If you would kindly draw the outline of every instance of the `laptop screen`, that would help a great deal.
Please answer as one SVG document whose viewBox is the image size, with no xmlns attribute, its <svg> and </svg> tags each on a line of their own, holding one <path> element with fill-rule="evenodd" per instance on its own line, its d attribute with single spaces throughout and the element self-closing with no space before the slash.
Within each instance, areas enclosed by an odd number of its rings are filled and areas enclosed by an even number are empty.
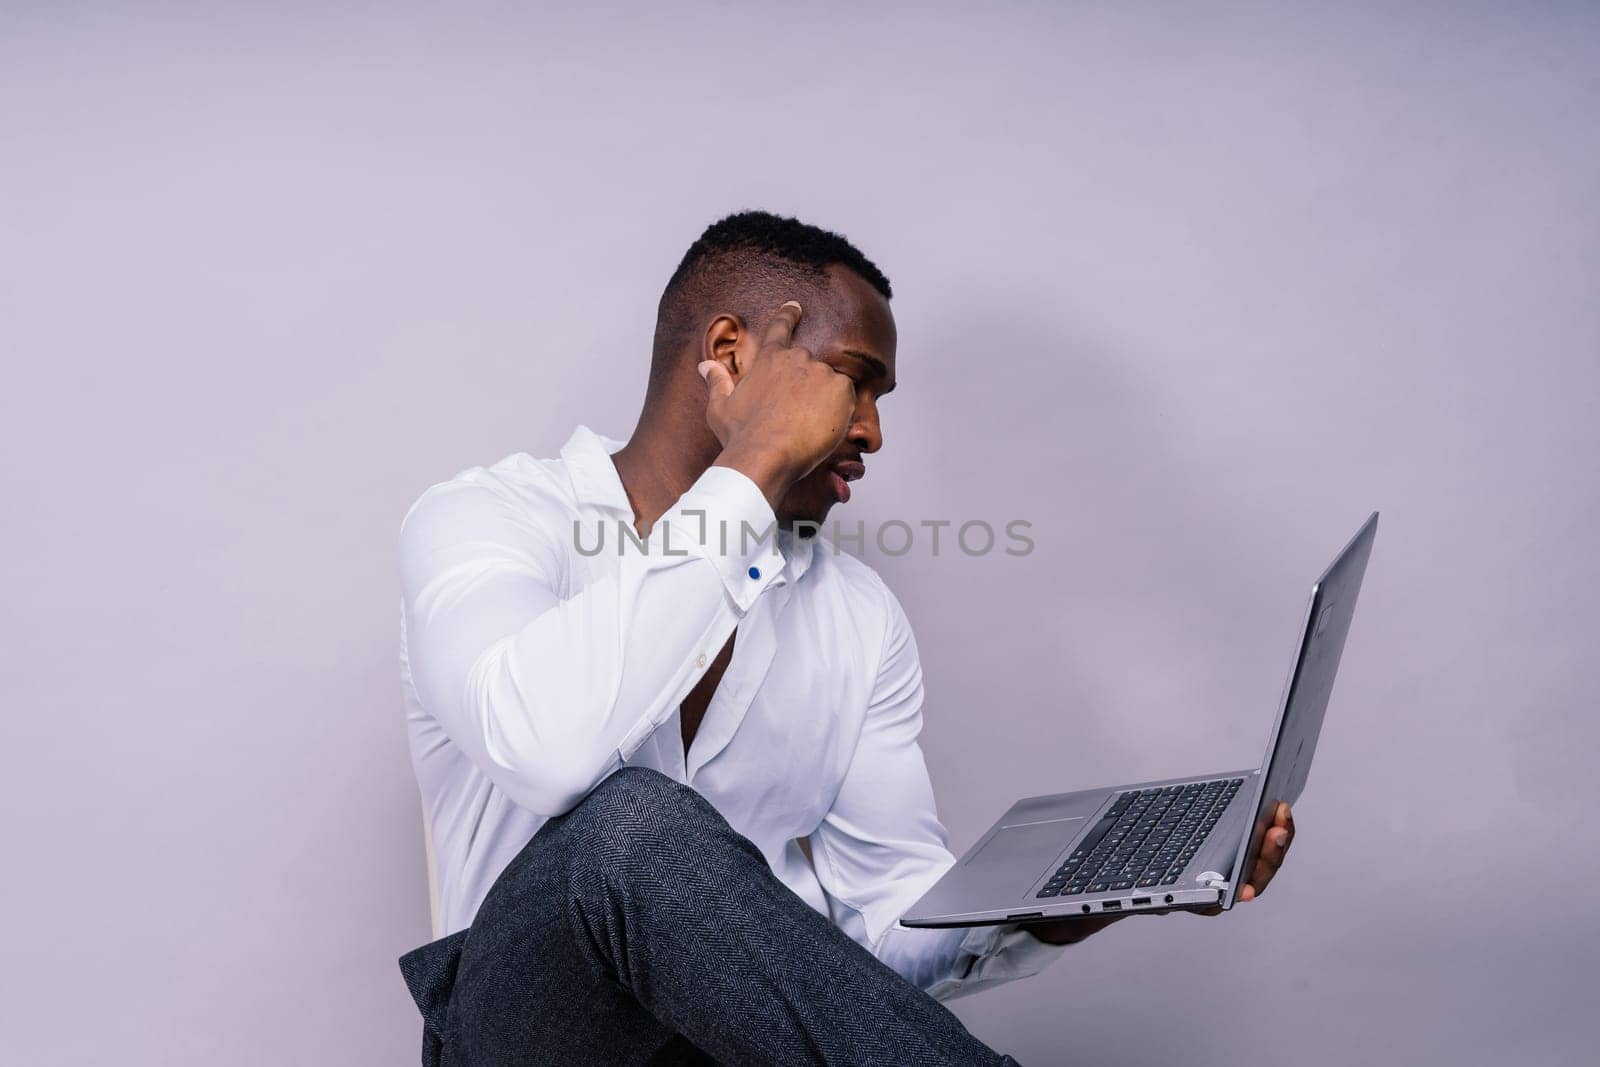
<svg viewBox="0 0 1600 1067">
<path fill-rule="evenodd" d="M 1374 512 L 1312 588 L 1311 603 L 1300 644 L 1269 744 L 1252 826 L 1232 872 L 1229 904 L 1253 868 L 1266 831 L 1272 826 L 1278 804 L 1296 802 L 1304 788 L 1376 533 L 1378 513 Z"/>
</svg>

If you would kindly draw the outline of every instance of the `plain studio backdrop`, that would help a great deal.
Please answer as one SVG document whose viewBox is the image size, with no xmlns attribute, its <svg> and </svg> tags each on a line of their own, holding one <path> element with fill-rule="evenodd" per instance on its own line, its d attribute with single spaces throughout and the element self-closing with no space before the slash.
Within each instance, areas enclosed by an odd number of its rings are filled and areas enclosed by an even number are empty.
<svg viewBox="0 0 1600 1067">
<path fill-rule="evenodd" d="M 1135 918 L 1091 939 L 1043 975 L 954 1004 L 974 1032 L 1028 1064 L 1571 1063 L 1598 1039 L 1594 680 L 1600 301 L 1600 13 L 1591 5 L 1016 5 L 987 8 L 657 5 L 537 14 L 512 5 L 455 9 L 0 4 L 1 583 L 4 1060 L 21 1064 L 395 1064 L 416 1062 L 420 1023 L 394 959 L 429 936 L 422 843 L 398 686 L 396 532 L 407 505 L 427 484 L 518 450 L 551 456 L 577 422 L 624 437 L 638 409 L 659 288 L 700 228 L 733 209 L 766 207 L 843 231 L 886 269 L 897 291 L 901 389 L 883 405 L 887 444 L 840 520 L 908 521 L 919 537 L 904 556 L 865 551 L 902 597 L 918 633 L 928 682 L 924 744 L 953 848 L 963 850 L 1016 796 L 1247 765 L 1259 760 L 1310 581 L 1372 508 L 1385 514 L 1288 867 L 1263 900 L 1219 918 Z M 1031 521 L 1031 555 L 932 553 L 927 521 Z"/>
</svg>

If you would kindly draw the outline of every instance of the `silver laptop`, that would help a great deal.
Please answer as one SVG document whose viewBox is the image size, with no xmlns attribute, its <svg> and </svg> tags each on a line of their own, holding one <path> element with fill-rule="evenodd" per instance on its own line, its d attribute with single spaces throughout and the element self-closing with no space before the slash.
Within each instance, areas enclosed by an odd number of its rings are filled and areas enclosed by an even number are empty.
<svg viewBox="0 0 1600 1067">
<path fill-rule="evenodd" d="M 1376 532 L 1378 515 L 1375 511 L 1312 587 L 1309 607 L 1261 768 L 1020 799 L 901 920 L 909 927 L 971 926 L 1147 910 L 1232 907 L 1242 883 L 1240 873 L 1252 870 L 1278 803 L 1295 801 L 1303 790 Z"/>
</svg>

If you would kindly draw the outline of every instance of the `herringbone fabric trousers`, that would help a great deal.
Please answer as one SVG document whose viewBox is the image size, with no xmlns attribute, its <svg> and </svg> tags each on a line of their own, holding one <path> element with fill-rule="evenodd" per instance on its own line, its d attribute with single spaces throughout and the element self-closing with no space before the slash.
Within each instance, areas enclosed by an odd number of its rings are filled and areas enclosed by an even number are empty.
<svg viewBox="0 0 1600 1067">
<path fill-rule="evenodd" d="M 782 884 L 757 850 L 696 792 L 654 771 L 627 767 L 610 776 L 570 813 L 548 821 L 496 881 L 469 929 L 415 950 L 400 959 L 403 975 L 425 1018 L 423 1063 L 470 1067 L 570 1064 L 1014 1064 L 977 1041 L 946 1008 L 893 972 Z"/>
</svg>

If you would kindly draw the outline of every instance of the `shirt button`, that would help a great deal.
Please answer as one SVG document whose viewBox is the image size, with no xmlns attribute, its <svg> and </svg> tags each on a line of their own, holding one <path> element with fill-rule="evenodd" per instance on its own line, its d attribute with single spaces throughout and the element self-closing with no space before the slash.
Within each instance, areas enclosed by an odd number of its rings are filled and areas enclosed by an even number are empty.
<svg viewBox="0 0 1600 1067">
<path fill-rule="evenodd" d="M 705 667 L 707 660 L 706 656 L 703 653 L 697 656 L 695 663 L 697 667 Z"/>
<path fill-rule="evenodd" d="M 751 566 L 748 570 L 749 578 L 758 580 L 761 576 L 761 572 L 759 568 L 755 566 Z"/>
</svg>

